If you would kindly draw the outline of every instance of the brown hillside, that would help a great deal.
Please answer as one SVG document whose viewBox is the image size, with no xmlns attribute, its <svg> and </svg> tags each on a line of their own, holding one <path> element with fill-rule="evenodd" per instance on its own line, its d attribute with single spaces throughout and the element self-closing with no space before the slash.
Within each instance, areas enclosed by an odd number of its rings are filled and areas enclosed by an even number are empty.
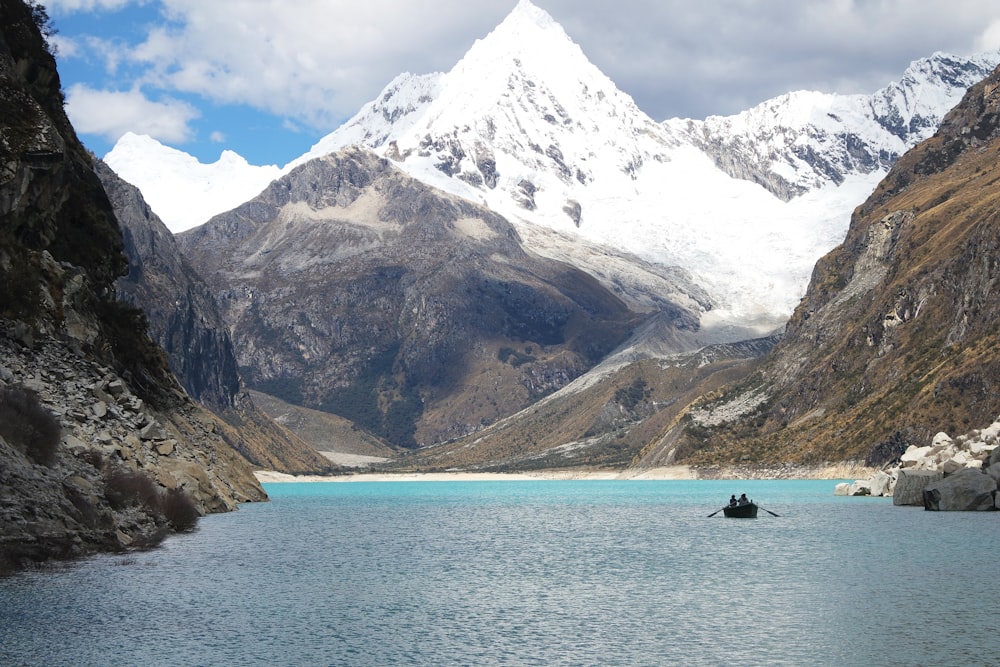
<svg viewBox="0 0 1000 667">
<path fill-rule="evenodd" d="M 937 431 L 959 432 L 992 422 L 1000 410 L 1000 293 L 998 289 L 1000 246 L 1000 131 L 1000 75 L 996 72 L 968 92 L 962 103 L 947 116 L 937 134 L 902 157 L 866 203 L 855 211 L 845 242 L 817 263 L 808 292 L 792 317 L 783 340 L 768 359 L 760 373 L 702 403 L 683 420 L 676 453 L 685 462 L 782 461 L 809 463 L 863 459 L 874 465 L 893 459 L 909 444 L 926 444 Z"/>
</svg>

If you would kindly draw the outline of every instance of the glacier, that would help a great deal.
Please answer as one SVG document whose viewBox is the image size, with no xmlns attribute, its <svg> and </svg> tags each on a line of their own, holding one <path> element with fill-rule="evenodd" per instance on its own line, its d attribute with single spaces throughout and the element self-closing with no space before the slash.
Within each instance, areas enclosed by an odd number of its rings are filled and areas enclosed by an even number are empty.
<svg viewBox="0 0 1000 667">
<path fill-rule="evenodd" d="M 603 280 L 618 281 L 630 271 L 624 258 L 635 257 L 641 265 L 686 272 L 709 296 L 699 305 L 703 328 L 764 334 L 781 327 L 803 295 L 815 261 L 843 240 L 854 208 L 866 198 L 902 152 L 932 134 L 943 115 L 1000 62 L 1000 52 L 961 58 L 939 53 L 913 63 L 900 80 L 871 95 L 841 95 L 804 91 L 791 92 L 733 116 L 654 121 L 592 63 L 555 20 L 528 0 L 521 0 L 509 16 L 446 73 L 400 74 L 353 117 L 285 167 L 254 167 L 227 153 L 214 165 L 202 165 L 150 139 L 126 135 L 104 159 L 119 175 L 136 186 L 175 233 L 251 199 L 273 179 L 310 160 L 357 144 L 368 148 L 428 184 L 488 206 L 513 222 L 532 251 L 601 272 L 601 247 L 619 267 Z"/>
</svg>

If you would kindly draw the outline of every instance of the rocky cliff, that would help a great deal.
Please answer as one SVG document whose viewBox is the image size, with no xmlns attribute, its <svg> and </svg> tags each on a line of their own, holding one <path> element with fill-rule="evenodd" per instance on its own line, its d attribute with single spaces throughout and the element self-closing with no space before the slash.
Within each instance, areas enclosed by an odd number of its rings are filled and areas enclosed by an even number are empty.
<svg viewBox="0 0 1000 667">
<path fill-rule="evenodd" d="M 95 169 L 108 195 L 122 230 L 125 252 L 129 260 L 129 272 L 115 282 L 118 298 L 143 310 L 148 320 L 150 333 L 167 354 L 170 367 L 189 394 L 240 431 L 240 437 L 230 442 L 256 467 L 291 473 L 320 473 L 330 471 L 330 463 L 314 449 L 261 412 L 243 385 L 230 336 L 209 288 L 184 258 L 173 236 L 146 204 L 137 188 L 120 179 L 108 166 L 98 160 Z"/>
<path fill-rule="evenodd" d="M 0 1 L 0 303 L 0 571 L 43 559 L 153 543 L 171 530 L 189 530 L 200 513 L 233 509 L 238 502 L 266 498 L 246 462 L 219 436 L 233 430 L 190 401 L 168 369 L 161 350 L 148 338 L 142 313 L 115 300 L 113 281 L 127 269 L 124 245 L 111 205 L 63 110 L 58 73 L 42 33 L 48 29 L 44 9 L 15 0 Z"/>
<path fill-rule="evenodd" d="M 250 386 L 290 402 L 343 415 L 400 447 L 428 444 L 473 432 L 534 402 L 585 372 L 621 343 L 641 318 L 588 274 L 557 261 L 543 259 L 524 250 L 519 236 L 505 219 L 484 208 L 426 186 L 362 148 L 306 162 L 246 204 L 178 236 L 183 252 L 220 297 L 222 312 L 233 333 L 240 367 Z M 667 324 L 677 330 L 697 330 L 696 316 L 680 306 L 673 308 Z"/>
<path fill-rule="evenodd" d="M 1000 410 L 1000 337 L 995 326 L 1000 314 L 1000 220 L 997 216 L 1000 140 L 1000 72 L 995 72 L 970 89 L 960 104 L 947 115 L 935 135 L 902 156 L 869 199 L 855 211 L 845 242 L 817 263 L 806 295 L 792 317 L 784 337 L 759 373 L 702 400 L 678 428 L 684 433 L 672 446 L 687 461 L 716 462 L 727 460 L 811 462 L 856 459 L 878 464 L 895 459 L 910 445 L 928 445 L 936 432 L 964 432 L 981 423 L 990 423 Z"/>
</svg>

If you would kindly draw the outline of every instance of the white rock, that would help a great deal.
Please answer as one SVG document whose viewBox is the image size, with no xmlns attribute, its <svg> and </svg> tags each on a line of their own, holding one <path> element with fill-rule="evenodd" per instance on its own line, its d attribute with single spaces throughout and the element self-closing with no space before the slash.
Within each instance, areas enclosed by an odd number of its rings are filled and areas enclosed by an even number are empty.
<svg viewBox="0 0 1000 667">
<path fill-rule="evenodd" d="M 968 451 L 972 456 L 980 460 L 985 459 L 996 447 L 996 445 L 988 445 L 981 441 L 969 442 Z"/>
<path fill-rule="evenodd" d="M 836 484 L 834 491 L 834 496 L 846 496 L 850 495 L 850 491 L 851 483 L 843 482 Z"/>
<path fill-rule="evenodd" d="M 852 496 L 867 496 L 872 495 L 869 481 L 865 480 L 858 480 L 850 485 L 849 494 Z"/>
<path fill-rule="evenodd" d="M 919 462 L 924 459 L 931 449 L 929 446 L 919 447 L 911 444 L 900 458 L 901 463 L 901 467 L 914 467 Z"/>
<path fill-rule="evenodd" d="M 996 443 L 1000 434 L 1000 421 L 996 421 L 988 427 L 982 430 L 980 434 L 981 440 L 988 443 Z"/>
<path fill-rule="evenodd" d="M 887 496 L 892 494 L 891 488 L 892 478 L 886 473 L 881 471 L 877 471 L 869 482 L 870 492 L 872 496 Z"/>
<path fill-rule="evenodd" d="M 947 445 L 952 443 L 952 439 L 947 433 L 943 432 L 938 432 L 934 437 L 932 441 L 932 446 L 941 445 Z"/>
</svg>

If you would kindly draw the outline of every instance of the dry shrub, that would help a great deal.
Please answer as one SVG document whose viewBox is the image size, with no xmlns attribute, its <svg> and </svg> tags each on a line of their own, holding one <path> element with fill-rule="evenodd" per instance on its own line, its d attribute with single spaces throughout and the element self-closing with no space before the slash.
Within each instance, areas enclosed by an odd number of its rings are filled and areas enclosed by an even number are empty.
<svg viewBox="0 0 1000 667">
<path fill-rule="evenodd" d="M 199 515 L 198 510 L 191 498 L 180 488 L 161 490 L 157 483 L 142 473 L 118 469 L 107 474 L 105 482 L 105 495 L 112 507 L 117 510 L 142 505 L 152 514 L 158 517 L 157 522 L 166 521 L 172 530 L 179 532 L 186 532 L 195 528 Z"/>
<path fill-rule="evenodd" d="M 182 532 L 193 530 L 196 525 L 199 515 L 197 508 L 191 499 L 180 487 L 166 490 L 162 498 L 162 513 L 175 531 Z"/>
<path fill-rule="evenodd" d="M 0 434 L 8 443 L 17 448 L 37 463 L 49 466 L 54 465 L 57 450 L 61 437 L 61 428 L 57 418 L 42 405 L 34 392 L 22 385 L 0 388 Z"/>
<path fill-rule="evenodd" d="M 132 506 L 141 505 L 157 512 L 161 509 L 161 498 L 157 484 L 143 473 L 120 470 L 113 470 L 106 476 L 106 481 L 105 495 L 113 508 L 119 510 Z"/>
</svg>

